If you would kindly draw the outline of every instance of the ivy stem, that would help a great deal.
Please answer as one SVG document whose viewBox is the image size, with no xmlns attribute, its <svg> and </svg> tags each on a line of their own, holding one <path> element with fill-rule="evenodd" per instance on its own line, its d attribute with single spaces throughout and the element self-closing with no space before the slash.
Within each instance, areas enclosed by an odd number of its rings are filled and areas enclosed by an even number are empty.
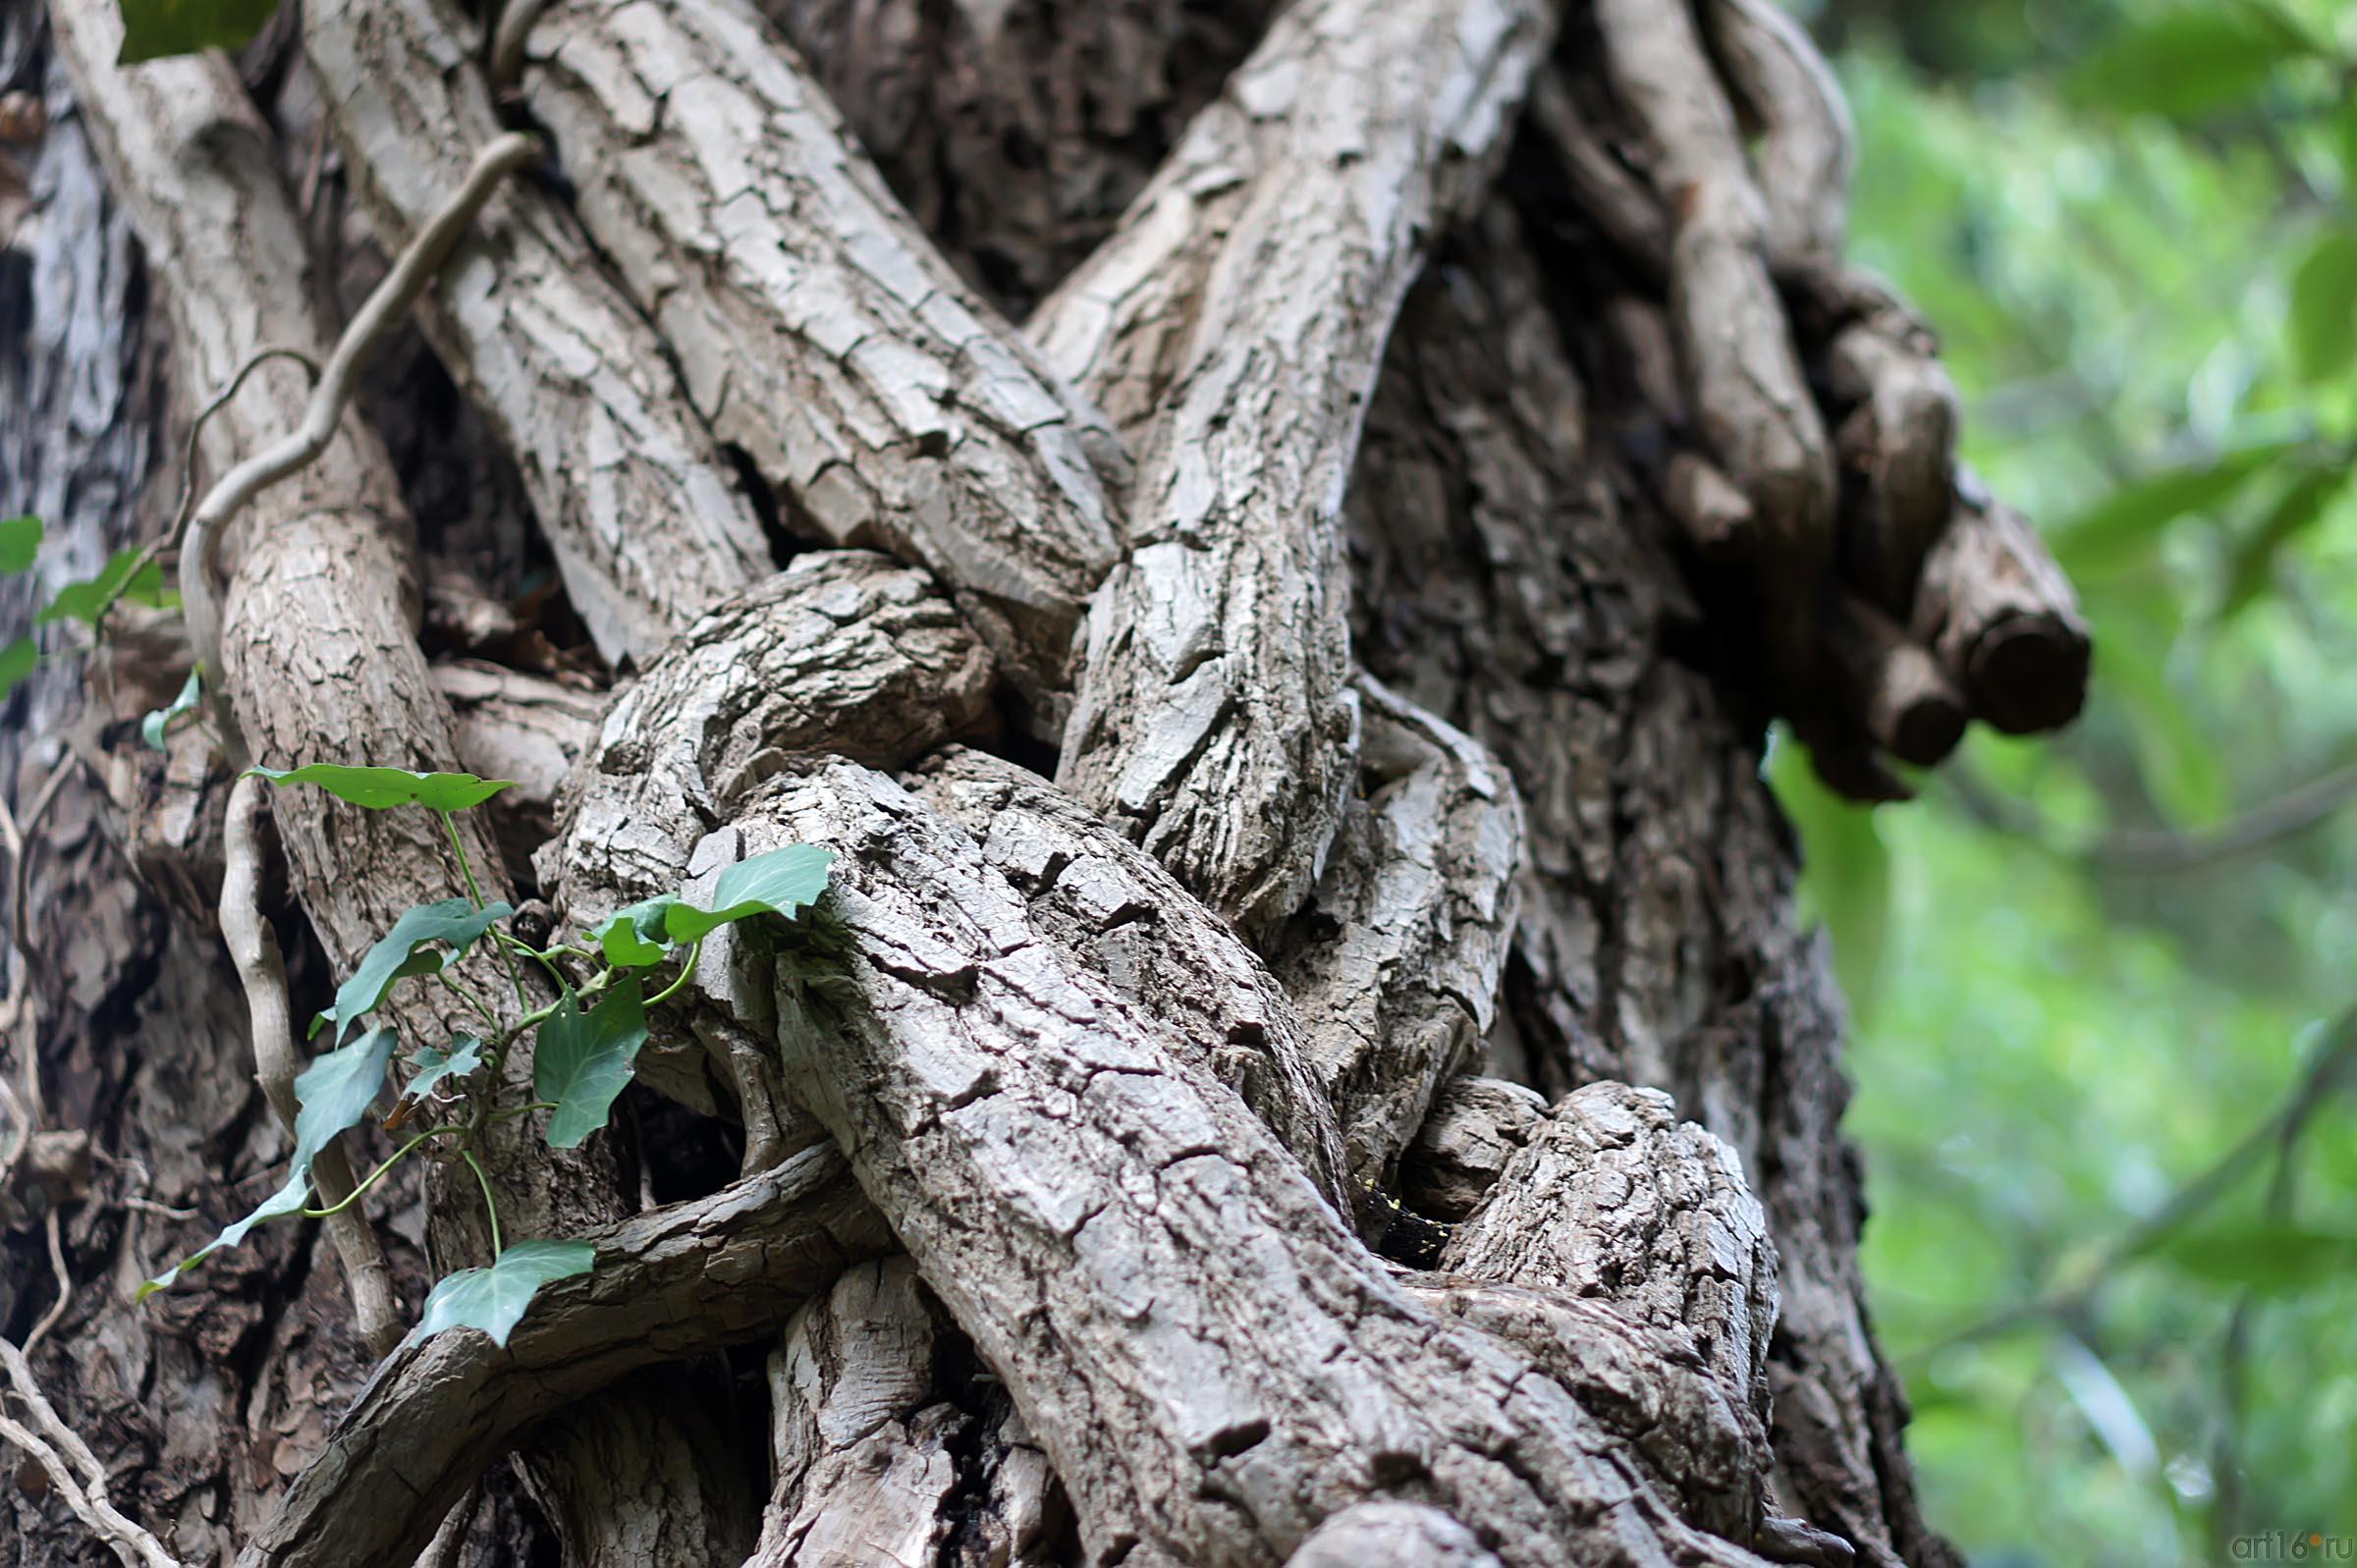
<svg viewBox="0 0 2357 1568">
<path fill-rule="evenodd" d="M 494 1262 L 504 1250 L 495 1202 L 487 1174 L 471 1149 L 461 1147 L 461 1156 L 476 1176 L 484 1198 L 491 1235 Z"/>
<path fill-rule="evenodd" d="M 470 988 L 456 979 L 446 969 L 437 972 L 437 977 L 494 1029 L 498 1027 L 499 1022 L 496 1012 Z"/>
<path fill-rule="evenodd" d="M 692 945 L 682 962 L 680 973 L 663 990 L 647 1000 L 645 1005 L 653 1006 L 667 1000 L 684 986 L 693 974 L 700 952 L 701 939 Z"/>
<path fill-rule="evenodd" d="M 472 906 L 479 911 L 485 906 L 485 901 L 455 823 L 455 816 L 449 809 L 435 808 L 455 855 Z M 520 1010 L 527 1006 L 526 997 L 515 959 L 505 941 L 495 940 L 512 984 Z"/>
<path fill-rule="evenodd" d="M 501 1124 L 540 1110 L 552 1110 L 559 1108 L 557 1102 L 536 1101 L 530 1104 L 499 1111 L 488 1117 L 488 1124 Z"/>
<path fill-rule="evenodd" d="M 461 1132 L 466 1129 L 456 1123 L 426 1129 L 412 1136 L 356 1185 L 351 1193 L 334 1205 L 325 1209 L 305 1208 L 299 1212 L 305 1217 L 316 1219 L 331 1217 L 348 1210 L 383 1178 L 390 1170 L 418 1146 L 435 1137 Z"/>
<path fill-rule="evenodd" d="M 447 809 L 435 808 L 454 852 L 471 903 L 478 910 L 484 906 L 484 900 L 462 840 L 456 830 L 454 814 Z"/>
</svg>

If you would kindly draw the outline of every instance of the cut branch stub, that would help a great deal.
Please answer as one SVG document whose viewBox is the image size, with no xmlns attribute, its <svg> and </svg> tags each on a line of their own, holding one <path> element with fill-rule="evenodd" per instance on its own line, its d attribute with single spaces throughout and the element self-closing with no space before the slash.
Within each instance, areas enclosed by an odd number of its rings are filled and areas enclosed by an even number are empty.
<svg viewBox="0 0 2357 1568">
<path fill-rule="evenodd" d="M 1669 307 L 1688 400 L 1709 453 L 1746 494 L 1758 514 L 1762 546 L 1753 568 L 1764 575 L 1758 596 L 1769 654 L 1787 689 L 1803 684 L 1815 662 L 1816 587 L 1834 556 L 1835 468 L 1823 422 L 1805 380 L 1769 269 L 1766 206 L 1752 178 L 1731 110 L 1718 85 L 1687 7 L 1647 0 L 1598 0 L 1595 13 L 1613 91 L 1641 134 L 1652 182 L 1670 209 Z"/>
<path fill-rule="evenodd" d="M 740 447 L 784 500 L 790 521 L 833 544 L 880 547 L 932 570 L 951 591 L 1049 729 L 1063 698 L 1082 605 L 1115 559 L 1115 514 L 1097 464 L 1123 478 L 1119 442 L 940 258 L 886 189 L 797 57 L 740 0 L 569 0 L 544 14 L 529 35 L 524 100 L 579 180 L 581 219 L 681 361 L 687 394 L 721 439 Z"/>
<path fill-rule="evenodd" d="M 1801 258 L 1837 256 L 1844 241 L 1850 181 L 1856 161 L 1854 125 L 1831 69 L 1798 22 L 1774 0 L 1709 0 L 1700 10 L 1715 57 L 1746 124 L 1759 134 L 1752 160 L 1765 203 L 1768 246 L 1780 264 Z"/>
<path fill-rule="evenodd" d="M 1127 214 L 1120 231 L 1040 308 L 1031 329 L 1051 360 L 1106 408 L 1139 452 L 1124 560 L 1090 607 L 1085 662 L 1059 781 L 1143 840 L 1195 892 L 1256 936 L 1290 914 L 1313 884 L 1350 789 L 1358 714 L 1349 681 L 1340 506 L 1391 321 L 1436 235 L 1481 193 L 1556 18 L 1545 0 L 1300 0 L 1280 21 Z"/>
<path fill-rule="evenodd" d="M 1681 1520 L 1648 1479 L 1653 1466 L 1520 1352 L 1424 1312 L 1363 1248 L 1241 1101 L 1194 1066 L 1169 1031 L 1054 945 L 1032 937 L 1025 901 L 984 859 L 980 847 L 878 774 L 838 762 L 781 776 L 748 801 L 735 828 L 754 848 L 791 838 L 837 848 L 837 942 L 781 953 L 777 1006 L 788 1072 L 841 1145 L 932 1287 L 1008 1388 L 1070 1492 L 1088 1551 L 1219 1568 L 1279 1564 L 1330 1515 L 1398 1488 L 1481 1527 L 1504 1563 L 1536 1568 L 1608 1551 L 1626 1563 L 1753 1561 Z M 1650 1276 L 1638 1237 L 1617 1244 L 1632 1268 Z"/>
<path fill-rule="evenodd" d="M 1974 716 L 2007 733 L 2028 733 L 2059 728 L 2075 718 L 2083 705 L 2091 659 L 2091 638 L 2070 584 L 2025 517 L 1994 498 L 1971 470 L 1957 470 L 1954 509 L 1948 527 L 1926 559 L 1915 606 L 1914 633 L 1932 647 L 1958 678 Z"/>
</svg>

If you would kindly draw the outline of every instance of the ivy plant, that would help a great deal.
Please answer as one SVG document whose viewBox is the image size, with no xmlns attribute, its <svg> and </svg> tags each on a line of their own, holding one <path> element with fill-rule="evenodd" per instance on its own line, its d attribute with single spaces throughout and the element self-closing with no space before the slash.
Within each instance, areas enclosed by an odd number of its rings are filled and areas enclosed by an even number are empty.
<svg viewBox="0 0 2357 1568">
<path fill-rule="evenodd" d="M 166 585 L 152 546 L 117 550 L 95 577 L 69 583 L 34 613 L 34 628 L 62 622 L 81 622 L 94 635 L 102 629 L 107 616 L 119 601 L 171 610 L 179 605 L 178 595 Z M 41 518 L 26 515 L 0 519 L 0 575 L 26 573 L 34 568 L 46 533 Z M 27 634 L 0 647 L 0 700 L 4 700 L 44 659 L 34 635 Z M 195 708 L 201 681 L 193 671 L 179 699 L 170 708 L 148 716 L 142 730 L 159 748 L 167 727 Z"/>
<path fill-rule="evenodd" d="M 595 1248 L 582 1240 L 503 1240 L 493 1191 L 480 1158 L 483 1135 L 493 1126 L 545 1114 L 544 1139 L 554 1149 L 574 1149 L 605 1125 L 648 1036 L 647 1013 L 687 984 L 706 937 L 719 927 L 764 915 L 792 920 L 825 892 L 833 853 L 819 845 L 792 844 L 734 865 L 718 878 L 709 909 L 670 893 L 624 910 L 574 940 L 542 948 L 510 930 L 511 906 L 484 899 L 454 816 L 482 805 L 512 782 L 377 767 L 313 764 L 290 770 L 249 770 L 278 786 L 308 785 L 370 811 L 423 807 L 439 817 L 466 893 L 407 910 L 364 955 L 310 1026 L 327 1047 L 297 1079 L 296 1147 L 284 1184 L 206 1246 L 140 1287 L 144 1298 L 268 1221 L 299 1216 L 322 1219 L 357 1203 L 408 1156 L 430 1146 L 470 1168 L 481 1191 L 493 1244 L 493 1264 L 451 1273 L 433 1287 L 412 1339 L 463 1326 L 480 1329 L 502 1346 L 543 1285 L 590 1271 Z M 336 1137 L 366 1120 L 385 1093 L 397 1059 L 404 1063 L 383 1127 L 403 1140 L 333 1208 L 315 1205 L 312 1162 Z M 439 982 L 480 1021 L 480 1032 L 415 1046 L 403 1057 L 393 1026 L 368 1022 L 404 981 Z M 487 944 L 499 952 L 515 1001 L 504 1010 L 454 972 L 465 956 Z M 512 1051 L 533 1037 L 531 1097 L 509 1096 L 503 1069 Z M 534 965 L 554 982 L 555 1000 L 535 1006 L 522 977 Z"/>
</svg>

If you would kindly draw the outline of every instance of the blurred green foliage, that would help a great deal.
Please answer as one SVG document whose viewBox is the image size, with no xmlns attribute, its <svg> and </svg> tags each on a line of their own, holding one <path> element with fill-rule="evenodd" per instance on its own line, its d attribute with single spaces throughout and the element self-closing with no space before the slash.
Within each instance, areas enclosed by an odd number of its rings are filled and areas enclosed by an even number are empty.
<svg viewBox="0 0 2357 1568">
<path fill-rule="evenodd" d="M 2044 527 L 2079 586 L 2099 642 L 2092 703 L 2072 732 L 2033 744 L 1978 733 L 1916 804 L 1862 813 L 1827 802 L 1786 749 L 1773 770 L 1809 844 L 1805 894 L 1830 926 L 1855 1010 L 1851 1128 L 1870 1160 L 1866 1260 L 1885 1342 L 1907 1373 L 1928 1507 L 1979 1565 L 2219 1563 L 2254 1560 L 2237 1536 L 2357 1532 L 2357 1073 L 2315 1073 L 2357 1054 L 2357 1030 L 2334 1026 L 2357 995 L 2357 8 L 2339 0 L 2083 0 L 2070 4 L 1836 2 L 1811 17 L 1833 43 L 1861 132 L 1852 255 L 1897 282 L 1939 326 L 1967 407 L 1966 456 Z"/>
</svg>

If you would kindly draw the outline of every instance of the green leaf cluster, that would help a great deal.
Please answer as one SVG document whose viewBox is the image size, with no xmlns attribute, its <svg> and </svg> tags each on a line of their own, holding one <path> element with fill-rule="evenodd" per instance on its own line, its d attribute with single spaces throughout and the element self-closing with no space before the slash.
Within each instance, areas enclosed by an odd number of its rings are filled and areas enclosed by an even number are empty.
<svg viewBox="0 0 2357 1568">
<path fill-rule="evenodd" d="M 482 1132 L 493 1124 L 546 1112 L 545 1140 L 553 1150 L 575 1149 L 607 1124 L 649 1034 L 646 1011 L 687 983 L 706 936 L 726 925 L 763 915 L 792 918 L 824 894 L 833 852 L 814 845 L 789 845 L 735 864 L 717 877 L 710 909 L 671 893 L 620 913 L 575 943 L 542 951 L 506 929 L 511 906 L 482 900 L 452 815 L 493 799 L 509 783 L 461 774 L 317 763 L 296 768 L 250 770 L 277 785 L 308 784 L 368 811 L 420 807 L 439 816 L 467 894 L 411 908 L 367 951 L 310 1026 L 312 1036 L 332 1024 L 331 1045 L 299 1078 L 295 1156 L 285 1184 L 207 1246 L 142 1287 L 144 1296 L 273 1218 L 336 1212 L 307 1209 L 313 1161 L 331 1140 L 363 1122 L 384 1088 L 397 1044 L 393 1026 L 380 1024 L 342 1044 L 406 980 L 437 980 L 481 1017 L 484 1031 L 414 1049 L 386 1131 L 424 1120 L 343 1203 L 356 1202 L 409 1153 L 437 1141 L 472 1168 L 481 1188 L 497 1256 L 488 1268 L 460 1271 L 436 1284 L 412 1338 L 462 1326 L 477 1328 L 503 1346 L 541 1286 L 590 1270 L 594 1249 L 582 1242 L 529 1240 L 503 1247 L 491 1183 L 476 1155 Z M 453 973 L 467 955 L 486 946 L 497 949 L 514 991 L 514 1010 L 503 1014 Z M 504 1062 L 525 1037 L 534 1037 L 531 1101 L 503 1105 Z M 535 964 L 555 983 L 556 1000 L 533 1007 L 519 964 Z M 650 999 L 641 972 L 676 959 L 679 973 Z"/>
</svg>

